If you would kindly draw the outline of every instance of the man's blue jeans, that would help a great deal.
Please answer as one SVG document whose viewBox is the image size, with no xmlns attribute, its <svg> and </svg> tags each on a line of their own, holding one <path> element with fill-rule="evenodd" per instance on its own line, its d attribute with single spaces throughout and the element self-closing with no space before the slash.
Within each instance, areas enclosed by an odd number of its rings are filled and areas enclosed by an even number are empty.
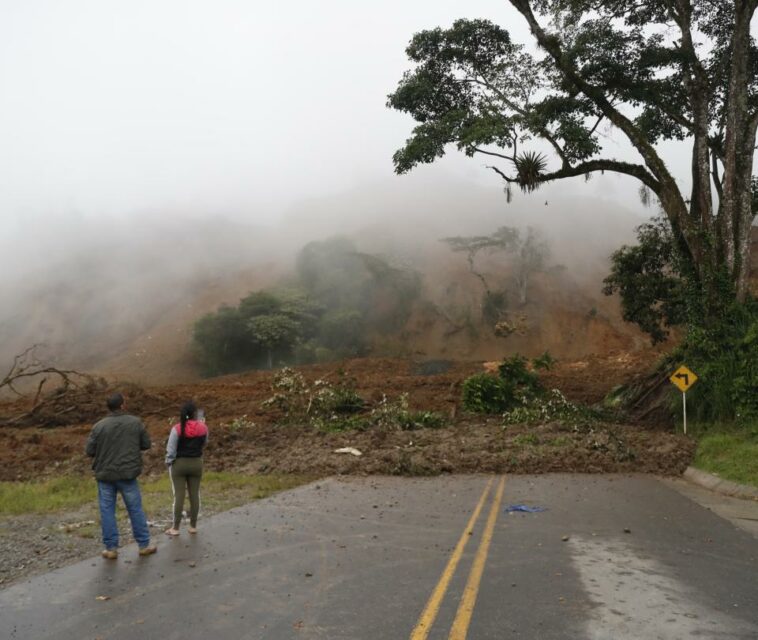
<svg viewBox="0 0 758 640">
<path fill-rule="evenodd" d="M 141 495 L 137 479 L 111 482 L 98 481 L 98 495 L 101 518 L 102 536 L 105 547 L 110 550 L 119 548 L 119 535 L 115 512 L 118 492 L 122 495 L 130 520 L 134 537 L 140 548 L 147 547 L 150 541 L 150 533 L 142 506 Z"/>
</svg>

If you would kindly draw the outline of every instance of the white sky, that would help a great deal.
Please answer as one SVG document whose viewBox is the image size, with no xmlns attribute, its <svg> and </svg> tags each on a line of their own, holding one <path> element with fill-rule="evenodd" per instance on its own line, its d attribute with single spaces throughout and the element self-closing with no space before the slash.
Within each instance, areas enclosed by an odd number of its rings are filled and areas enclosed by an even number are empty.
<svg viewBox="0 0 758 640">
<path fill-rule="evenodd" d="M 391 155 L 411 133 L 411 118 L 385 108 L 386 97 L 409 66 L 403 51 L 412 34 L 422 29 L 449 25 L 457 18 L 488 17 L 509 29 L 515 41 L 532 42 L 521 17 L 503 0 L 425 0 L 252 2 L 248 0 L 0 0 L 0 213 L 7 223 L 31 216 L 122 215 L 165 209 L 253 217 L 257 222 L 275 219 L 294 202 L 393 177 Z M 457 173 L 458 177 L 501 188 L 497 178 L 483 168 L 483 161 L 451 156 L 441 163 L 420 170 L 425 176 Z M 591 195 L 616 195 L 628 205 L 636 185 L 608 177 L 566 188 Z"/>
</svg>

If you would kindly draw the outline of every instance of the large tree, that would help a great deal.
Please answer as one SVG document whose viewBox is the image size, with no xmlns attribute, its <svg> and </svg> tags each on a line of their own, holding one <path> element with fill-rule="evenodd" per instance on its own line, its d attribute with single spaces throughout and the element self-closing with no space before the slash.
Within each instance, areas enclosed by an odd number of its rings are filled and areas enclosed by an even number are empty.
<svg viewBox="0 0 758 640">
<path fill-rule="evenodd" d="M 418 124 L 405 145 L 393 156 L 397 173 L 405 173 L 420 163 L 434 162 L 453 144 L 470 156 L 481 154 L 492 160 L 490 167 L 504 181 L 509 197 L 511 184 L 530 192 L 546 182 L 601 172 L 615 172 L 636 178 L 645 194 L 654 193 L 669 222 L 686 275 L 713 313 L 729 300 L 744 301 L 748 295 L 750 230 L 756 211 L 756 181 L 753 170 L 758 114 L 758 51 L 749 30 L 758 0 L 509 0 L 528 25 L 541 51 L 536 57 L 512 40 L 507 30 L 486 20 L 459 20 L 449 29 L 438 28 L 417 33 L 406 50 L 415 67 L 404 75 L 396 91 L 389 96 L 389 106 L 411 114 Z M 691 145 L 691 191 L 685 194 L 661 153 L 659 142 L 676 139 Z M 609 127 L 629 141 L 637 160 L 619 159 L 604 156 L 599 136 L 600 127 Z M 552 159 L 527 146 L 540 140 L 551 150 Z"/>
</svg>

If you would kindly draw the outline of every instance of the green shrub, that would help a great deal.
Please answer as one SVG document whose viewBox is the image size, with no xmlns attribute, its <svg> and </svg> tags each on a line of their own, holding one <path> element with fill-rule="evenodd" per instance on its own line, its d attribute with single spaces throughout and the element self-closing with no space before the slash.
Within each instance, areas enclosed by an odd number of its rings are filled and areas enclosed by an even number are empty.
<svg viewBox="0 0 758 640">
<path fill-rule="evenodd" d="M 285 368 L 276 374 L 272 387 L 274 394 L 263 403 L 263 407 L 276 407 L 285 414 L 285 422 L 299 421 L 328 432 L 377 428 L 407 430 L 442 427 L 446 421 L 440 414 L 429 411 L 410 411 L 408 401 L 408 395 L 404 394 L 393 400 L 383 396 L 382 400 L 366 414 L 365 400 L 355 391 L 355 380 L 342 374 L 336 383 L 321 379 L 309 383 L 301 373 L 289 368 Z"/>
<path fill-rule="evenodd" d="M 536 370 L 550 370 L 556 362 L 556 361 L 547 350 L 544 353 L 537 357 L 532 360 L 533 365 Z"/>
<path fill-rule="evenodd" d="M 477 413 L 497 414 L 507 410 L 515 404 L 514 388 L 507 380 L 484 373 L 472 375 L 464 381 L 462 402 L 464 410 Z"/>
<path fill-rule="evenodd" d="M 406 431 L 427 428 L 440 428 L 444 426 L 446 422 L 444 417 L 440 413 L 429 411 L 411 411 L 398 417 L 398 424 L 401 429 Z"/>
<path fill-rule="evenodd" d="M 363 410 L 365 402 L 357 393 L 354 387 L 355 381 L 342 377 L 335 386 L 324 380 L 315 380 L 311 399 L 310 412 L 316 415 L 338 414 L 345 415 L 357 413 Z"/>
<path fill-rule="evenodd" d="M 408 430 L 413 430 L 425 428 L 438 428 L 445 425 L 445 418 L 436 412 L 426 411 L 413 411 L 409 410 L 408 394 L 401 394 L 395 401 L 383 396 L 382 400 L 372 409 L 369 419 L 373 426 L 393 429 Z"/>
<path fill-rule="evenodd" d="M 474 375 L 466 379 L 463 384 L 463 408 L 467 411 L 479 413 L 496 414 L 511 410 L 529 400 L 538 397 L 543 394 L 544 390 L 535 371 L 529 369 L 529 362 L 524 356 L 514 355 L 500 363 L 498 377 L 483 373 Z M 543 367 L 550 357 L 547 353 L 531 363 L 534 368 Z"/>
<path fill-rule="evenodd" d="M 530 397 L 538 395 L 544 390 L 535 371 L 530 371 L 528 367 L 528 360 L 524 357 L 519 355 L 515 355 L 507 359 L 499 366 L 499 373 L 500 377 L 509 383 L 523 395 Z"/>
<path fill-rule="evenodd" d="M 733 305 L 718 325 L 705 328 L 691 327 L 683 346 L 674 353 L 668 361 L 672 370 L 683 362 L 699 376 L 699 380 L 687 393 L 688 411 L 694 420 L 706 422 L 733 422 L 744 425 L 751 424 L 758 416 L 758 313 L 758 303 L 753 299 L 742 305 Z M 677 394 L 677 400 L 681 401 L 681 394 Z"/>
<path fill-rule="evenodd" d="M 507 411 L 504 415 L 504 425 L 515 424 L 543 424 L 551 422 L 559 422 L 568 426 L 581 427 L 590 425 L 599 421 L 600 417 L 599 413 L 587 407 L 569 402 L 559 390 L 553 389 L 545 396 L 535 397 L 525 400 L 522 405 Z"/>
<path fill-rule="evenodd" d="M 333 414 L 325 416 L 316 416 L 311 419 L 311 425 L 317 429 L 326 432 L 361 431 L 368 429 L 371 426 L 369 422 L 364 416 L 356 415 L 343 415 Z"/>
</svg>

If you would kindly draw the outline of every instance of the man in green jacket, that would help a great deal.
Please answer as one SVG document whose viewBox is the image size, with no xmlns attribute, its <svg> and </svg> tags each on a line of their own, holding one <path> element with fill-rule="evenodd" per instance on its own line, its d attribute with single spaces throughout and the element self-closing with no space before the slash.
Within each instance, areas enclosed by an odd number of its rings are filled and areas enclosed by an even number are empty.
<svg viewBox="0 0 758 640">
<path fill-rule="evenodd" d="M 102 535 L 105 548 L 102 553 L 104 558 L 114 559 L 118 558 L 119 535 L 115 514 L 117 495 L 121 494 L 129 516 L 134 537 L 138 544 L 140 555 L 149 555 L 157 551 L 156 545 L 150 543 L 150 534 L 142 504 L 141 496 L 137 478 L 142 470 L 142 451 L 152 447 L 149 435 L 140 419 L 125 412 L 124 398 L 119 392 L 106 399 L 110 414 L 95 424 L 89 436 L 86 447 L 86 454 L 94 459 L 92 466 L 98 485 L 98 495 L 101 518 Z"/>
</svg>

